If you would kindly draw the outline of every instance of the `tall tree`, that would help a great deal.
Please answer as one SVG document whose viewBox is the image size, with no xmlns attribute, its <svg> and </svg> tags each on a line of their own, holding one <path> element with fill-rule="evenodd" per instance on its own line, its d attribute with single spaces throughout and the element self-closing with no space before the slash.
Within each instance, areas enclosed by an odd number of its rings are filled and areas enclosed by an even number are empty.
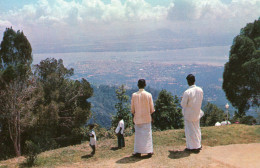
<svg viewBox="0 0 260 168">
<path fill-rule="evenodd" d="M 232 103 L 232 105 L 238 109 L 238 113 L 242 116 L 245 115 L 245 111 L 249 109 L 251 105 L 259 107 L 260 95 L 260 60 L 260 18 L 253 23 L 246 24 L 246 27 L 242 28 L 239 35 L 235 37 L 230 51 L 229 57 L 229 61 L 225 65 L 223 76 L 223 90 L 225 91 L 227 99 Z"/>
<path fill-rule="evenodd" d="M 120 85 L 116 91 L 116 94 L 118 101 L 115 105 L 115 107 L 117 111 L 116 116 L 115 115 L 112 119 L 112 126 L 116 127 L 121 118 L 123 118 L 125 124 L 125 128 L 131 127 L 132 125 L 132 116 L 130 114 L 130 110 L 129 97 L 130 96 L 126 95 L 126 90 L 124 85 Z"/>
<path fill-rule="evenodd" d="M 158 129 L 163 130 L 170 129 L 175 128 L 173 129 L 183 128 L 184 124 L 183 123 L 183 117 L 180 106 L 178 97 L 176 96 L 173 97 L 171 93 L 166 91 L 167 90 L 162 90 L 159 94 L 158 98 L 155 103 L 155 113 L 153 113 L 153 126 Z"/>
<path fill-rule="evenodd" d="M 40 84 L 42 86 L 43 96 L 39 98 L 37 106 L 35 106 L 34 112 L 38 119 L 38 121 L 34 128 L 35 137 L 40 137 L 47 139 L 42 142 L 43 144 L 52 139 L 55 139 L 56 143 L 63 145 L 67 145 L 76 143 L 81 140 L 80 138 L 81 129 L 89 118 L 91 114 L 90 110 L 91 104 L 86 100 L 91 97 L 93 93 L 93 90 L 90 85 L 88 81 L 85 79 L 73 81 L 69 77 L 73 75 L 73 69 L 69 69 L 65 68 L 61 59 L 59 60 L 47 58 L 35 66 L 35 75 L 37 76 L 37 80 Z"/>
<path fill-rule="evenodd" d="M 14 148 L 16 156 L 21 156 L 21 114 L 23 111 L 25 105 L 24 103 L 28 96 L 32 91 L 31 80 L 29 80 L 31 73 L 32 53 L 32 49 L 30 44 L 28 40 L 24 34 L 20 31 L 15 32 L 12 28 L 7 28 L 4 33 L 3 40 L 1 43 L 0 56 L 0 79 L 1 105 L 0 112 L 2 116 L 1 121 L 4 129 L 8 130 L 8 132 Z"/>
</svg>

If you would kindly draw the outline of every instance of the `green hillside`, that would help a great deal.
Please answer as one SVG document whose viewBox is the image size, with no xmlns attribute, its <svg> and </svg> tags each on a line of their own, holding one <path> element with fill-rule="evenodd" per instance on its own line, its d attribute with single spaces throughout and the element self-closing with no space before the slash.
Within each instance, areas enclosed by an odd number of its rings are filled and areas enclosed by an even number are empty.
<svg viewBox="0 0 260 168">
<path fill-rule="evenodd" d="M 113 168 L 115 164 L 119 164 L 141 162 L 148 158 L 140 159 L 132 158 L 131 154 L 133 151 L 134 136 L 126 137 L 126 147 L 120 150 L 116 150 L 117 140 L 113 139 L 98 140 L 97 154 L 93 157 L 90 157 L 90 148 L 87 141 L 81 144 L 57 149 L 39 154 L 35 167 L 88 167 L 92 166 L 97 167 L 102 167 L 101 163 L 106 163 L 111 162 Z M 202 141 L 203 149 L 208 148 L 211 146 L 216 146 L 233 144 L 237 144 L 260 143 L 260 126 L 258 125 L 253 126 L 243 125 L 228 125 L 230 126 L 212 127 L 202 127 Z M 156 132 L 153 133 L 154 149 L 155 154 L 152 158 L 154 161 L 155 167 L 160 167 L 162 161 L 167 165 L 172 163 L 168 163 L 167 159 L 172 158 L 178 160 L 178 163 L 182 161 L 182 158 L 187 157 L 193 158 L 193 156 L 183 152 L 185 145 L 184 129 L 178 130 L 171 130 Z M 20 157 L 3 161 L 0 162 L 0 167 L 26 167 L 24 163 L 26 158 Z M 119 165 L 114 167 L 120 167 Z"/>
</svg>

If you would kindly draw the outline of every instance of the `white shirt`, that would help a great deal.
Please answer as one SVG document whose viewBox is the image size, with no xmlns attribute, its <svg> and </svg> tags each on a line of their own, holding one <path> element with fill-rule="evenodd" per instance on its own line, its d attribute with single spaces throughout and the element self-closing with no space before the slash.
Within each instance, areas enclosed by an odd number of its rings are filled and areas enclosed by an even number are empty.
<svg viewBox="0 0 260 168">
<path fill-rule="evenodd" d="M 182 109 L 183 107 L 182 112 L 184 116 L 184 119 L 188 121 L 198 121 L 202 116 L 202 112 L 201 108 L 203 97 L 203 90 L 199 87 L 195 86 L 197 85 L 192 85 L 184 92 L 183 97 L 181 103 Z"/>
<path fill-rule="evenodd" d="M 91 136 L 94 135 L 94 137 L 90 137 L 90 145 L 96 145 L 96 135 L 94 130 L 91 130 L 89 135 Z"/>
<path fill-rule="evenodd" d="M 117 133 L 119 133 L 120 128 L 123 128 L 121 130 L 121 134 L 123 134 L 124 130 L 124 123 L 123 119 L 121 120 L 120 120 L 117 127 L 115 131 Z"/>
</svg>

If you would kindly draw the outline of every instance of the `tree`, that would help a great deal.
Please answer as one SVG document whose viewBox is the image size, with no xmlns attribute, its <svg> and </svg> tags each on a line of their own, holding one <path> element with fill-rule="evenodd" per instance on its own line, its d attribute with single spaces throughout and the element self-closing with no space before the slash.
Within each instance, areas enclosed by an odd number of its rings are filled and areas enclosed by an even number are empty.
<svg viewBox="0 0 260 168">
<path fill-rule="evenodd" d="M 2 122 L 4 131 L 8 131 L 9 136 L 11 141 L 12 141 L 16 156 L 21 156 L 21 117 L 25 111 L 26 102 L 30 99 L 30 95 L 33 92 L 32 79 L 30 79 L 31 73 L 32 53 L 32 49 L 30 44 L 24 33 L 19 31 L 15 32 L 12 28 L 7 28 L 4 33 L 3 40 L 1 43 L 0 56 L 0 89 L 1 95 L 0 100 L 1 104 L 0 113 L 2 116 L 0 120 L 0 124 Z"/>
<path fill-rule="evenodd" d="M 183 128 L 184 124 L 183 123 L 183 117 L 180 106 L 178 97 L 177 96 L 173 97 L 171 93 L 166 91 L 167 90 L 162 90 L 159 94 L 158 98 L 155 103 L 155 111 L 153 114 L 153 126 L 158 129 L 163 130 L 170 129 L 175 128 L 173 129 Z"/>
<path fill-rule="evenodd" d="M 230 51 L 229 57 L 229 61 L 225 65 L 223 76 L 223 83 L 222 87 L 226 94 L 227 99 L 231 102 L 233 106 L 237 108 L 241 116 L 245 116 L 245 111 L 249 109 L 251 106 L 255 106 L 259 107 L 260 93 L 260 58 L 260 18 L 253 23 L 247 24 L 245 28 L 242 28 L 239 35 L 235 37 Z"/>
<path fill-rule="evenodd" d="M 225 118 L 225 114 L 223 110 L 219 108 L 215 105 L 211 103 L 208 102 L 203 108 L 204 114 L 200 121 L 201 126 L 215 126 L 216 121 L 217 122 L 221 122 Z"/>
<path fill-rule="evenodd" d="M 91 97 L 93 93 L 93 90 L 87 80 L 83 78 L 82 80 L 71 80 L 69 77 L 73 75 L 73 69 L 69 69 L 65 68 L 61 59 L 59 60 L 47 58 L 35 66 L 35 76 L 37 76 L 37 80 L 41 86 L 43 94 L 43 96 L 38 98 L 38 103 L 35 107 L 34 111 L 34 115 L 37 116 L 37 122 L 34 128 L 32 136 L 42 140 L 42 145 L 46 144 L 46 142 L 54 140 L 58 144 L 62 146 L 74 144 L 81 141 L 83 137 L 81 129 L 89 118 L 91 114 L 90 110 L 91 104 L 86 100 Z"/>
<path fill-rule="evenodd" d="M 126 90 L 124 85 L 120 85 L 116 91 L 116 94 L 118 101 L 115 105 L 115 107 L 117 111 L 116 116 L 115 115 L 112 119 L 112 126 L 115 127 L 116 127 L 121 117 L 124 121 L 125 125 L 125 129 L 132 126 L 132 115 L 131 117 L 130 112 L 129 97 L 130 96 L 126 95 Z"/>
<path fill-rule="evenodd" d="M 256 118 L 253 118 L 255 117 L 248 115 L 250 116 L 244 116 L 241 118 L 240 119 L 240 123 L 243 124 L 249 125 L 253 125 L 257 123 Z"/>
</svg>

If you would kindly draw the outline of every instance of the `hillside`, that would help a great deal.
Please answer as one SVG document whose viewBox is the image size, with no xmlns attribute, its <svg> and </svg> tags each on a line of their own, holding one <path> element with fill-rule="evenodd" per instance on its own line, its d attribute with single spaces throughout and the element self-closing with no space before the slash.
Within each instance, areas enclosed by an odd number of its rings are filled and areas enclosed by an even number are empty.
<svg viewBox="0 0 260 168">
<path fill-rule="evenodd" d="M 97 153 L 94 157 L 90 157 L 90 148 L 87 141 L 79 145 L 71 146 L 41 153 L 39 156 L 35 166 L 38 167 L 232 167 L 232 165 L 236 167 L 242 166 L 244 164 L 252 163 L 253 167 L 257 164 L 252 159 L 257 158 L 260 153 L 259 152 L 248 160 L 244 161 L 239 159 L 243 156 L 247 158 L 247 154 L 253 154 L 249 152 L 259 151 L 260 147 L 260 126 L 234 125 L 228 125 L 230 126 L 212 127 L 202 127 L 202 138 L 203 150 L 198 154 L 193 154 L 184 152 L 185 144 L 184 130 L 172 130 L 157 132 L 153 132 L 154 149 L 155 155 L 150 159 L 144 157 L 141 159 L 130 157 L 133 150 L 134 136 L 128 137 L 126 139 L 126 147 L 121 150 L 116 150 L 117 141 L 114 139 L 98 140 L 98 146 Z M 21 157 L 0 162 L 0 167 L 23 167 L 25 159 Z M 229 155 L 232 151 L 236 152 L 232 155 Z M 245 144 L 243 145 L 230 145 L 231 144 Z M 259 143 L 257 144 L 251 144 L 253 143 Z M 223 145 L 227 145 L 229 146 L 221 146 Z M 226 163 L 227 160 L 230 163 Z"/>
</svg>

